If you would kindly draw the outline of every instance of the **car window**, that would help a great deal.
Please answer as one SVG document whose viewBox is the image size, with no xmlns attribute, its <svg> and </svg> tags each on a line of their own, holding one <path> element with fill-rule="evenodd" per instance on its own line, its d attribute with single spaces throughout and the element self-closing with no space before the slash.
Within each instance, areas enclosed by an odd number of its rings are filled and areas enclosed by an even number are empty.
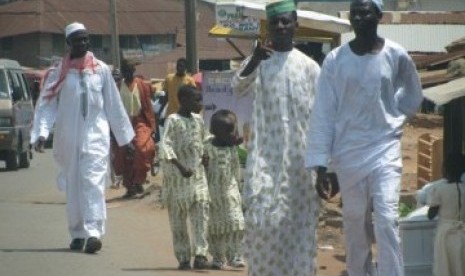
<svg viewBox="0 0 465 276">
<path fill-rule="evenodd" d="M 13 95 L 14 95 L 13 99 L 19 99 L 23 100 L 27 98 L 26 92 L 24 88 L 24 85 L 22 85 L 20 74 L 19 72 L 15 71 L 8 71 L 8 74 L 10 79 L 10 83 Z"/>
<path fill-rule="evenodd" d="M 24 86 L 26 90 L 26 94 L 28 99 L 32 97 L 32 88 L 25 74 L 21 74 Z"/>
<path fill-rule="evenodd" d="M 24 99 L 28 100 L 30 97 L 30 95 L 27 82 L 25 78 L 25 77 L 21 71 L 15 71 L 14 73 L 16 74 L 20 83 L 21 88 L 23 95 L 23 99 Z"/>
<path fill-rule="evenodd" d="M 9 98 L 8 88 L 7 79 L 6 81 L 5 71 L 2 69 L 0 69 L 0 99 L 5 99 Z"/>
</svg>

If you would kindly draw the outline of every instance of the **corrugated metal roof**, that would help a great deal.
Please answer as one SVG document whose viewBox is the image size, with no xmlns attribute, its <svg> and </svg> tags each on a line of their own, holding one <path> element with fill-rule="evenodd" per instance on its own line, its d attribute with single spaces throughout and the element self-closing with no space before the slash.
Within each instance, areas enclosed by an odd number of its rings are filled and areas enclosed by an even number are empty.
<svg viewBox="0 0 465 276">
<path fill-rule="evenodd" d="M 447 51 L 451 52 L 456 51 L 465 51 L 465 37 L 463 37 L 459 39 L 455 41 L 454 41 L 446 46 Z"/>
<path fill-rule="evenodd" d="M 69 23 L 76 21 L 84 23 L 91 34 L 100 34 L 109 35 L 108 15 L 109 5 L 108 0 L 29 0 L 16 2 L 6 5 L 0 6 L 0 37 L 11 36 L 38 32 L 63 34 L 65 26 Z M 185 38 L 184 0 L 118 0 L 118 16 L 119 34 L 124 35 L 176 33 L 178 48 L 168 53 L 152 57 L 144 58 L 142 64 L 138 66 L 137 73 L 148 77 L 157 77 L 164 78 L 169 64 L 186 55 Z M 216 23 L 214 5 L 199 0 L 197 7 L 198 18 L 197 25 L 197 36 L 198 58 L 202 60 L 218 59 L 222 60 L 233 59 L 240 56 L 225 40 L 208 37 L 208 32 Z M 247 55 L 251 50 L 251 40 L 234 40 L 237 47 Z"/>
<path fill-rule="evenodd" d="M 382 36 L 394 41 L 400 44 L 410 52 L 446 52 L 445 46 L 454 41 L 463 37 L 465 33 L 465 25 L 434 25 L 412 24 L 397 24 L 393 25 L 378 25 L 378 33 Z M 347 42 L 354 38 L 354 33 L 349 33 L 347 34 L 342 34 L 341 39 L 342 43 Z"/>
<path fill-rule="evenodd" d="M 431 68 L 438 65 L 445 64 L 446 64 L 453 60 L 465 57 L 465 50 L 461 51 L 460 51 L 449 53 L 444 53 L 432 55 L 427 55 L 420 58 L 414 59 L 417 69 L 422 69 Z"/>
<path fill-rule="evenodd" d="M 444 84 L 433 87 L 423 90 L 424 96 L 438 105 L 443 105 L 454 99 L 465 96 L 465 77 L 448 82 Z"/>
<path fill-rule="evenodd" d="M 109 34 L 109 27 L 108 23 L 109 15 L 109 2 L 105 0 L 30 0 L 28 1 L 20 1 L 5 5 L 0 6 L 0 37 L 39 32 L 48 33 L 63 33 L 66 25 L 72 22 L 77 21 L 84 23 L 91 34 Z M 176 30 L 184 26 L 184 6 L 182 1 L 168 0 L 119 0 L 117 5 L 118 15 L 118 27 L 120 34 L 146 34 L 175 33 Z"/>
</svg>

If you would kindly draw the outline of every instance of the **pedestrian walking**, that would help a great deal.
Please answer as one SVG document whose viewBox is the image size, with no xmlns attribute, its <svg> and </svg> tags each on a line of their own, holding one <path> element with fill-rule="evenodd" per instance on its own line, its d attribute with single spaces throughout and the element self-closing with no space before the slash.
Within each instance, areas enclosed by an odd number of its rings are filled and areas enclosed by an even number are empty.
<svg viewBox="0 0 465 276">
<path fill-rule="evenodd" d="M 66 193 L 69 230 L 72 239 L 70 250 L 80 250 L 84 248 L 86 253 L 94 253 L 101 249 L 102 245 L 101 239 L 105 232 L 106 209 L 105 198 L 105 185 L 107 181 L 110 149 L 110 127 L 120 147 L 129 144 L 134 137 L 134 133 L 119 96 L 117 88 L 109 67 L 103 62 L 95 58 L 92 52 L 88 51 L 89 47 L 89 33 L 82 23 L 72 23 L 65 27 L 66 42 L 70 50 L 57 65 L 50 69 L 44 81 L 43 90 L 40 95 L 36 108 L 31 137 L 31 141 L 37 152 L 43 152 L 45 141 L 55 123 L 53 151 L 55 159 L 59 167 L 58 184 L 59 188 Z"/>
<path fill-rule="evenodd" d="M 350 21 L 355 33 L 355 38 L 330 52 L 325 59 L 319 79 L 317 92 L 309 129 L 306 166 L 317 169 L 317 185 L 321 187 L 328 181 L 326 171 L 330 161 L 338 177 L 343 204 L 343 218 L 347 257 L 347 271 L 350 276 L 374 275 L 385 276 L 397 276 L 404 275 L 403 261 L 398 226 L 399 215 L 398 211 L 402 164 L 401 145 L 402 127 L 407 118 L 414 116 L 422 101 L 422 89 L 415 66 L 405 49 L 396 43 L 378 35 L 377 28 L 382 16 L 382 0 L 353 0 L 350 6 Z M 372 243 L 376 240 L 378 257 L 376 267 L 372 263 Z"/>
<path fill-rule="evenodd" d="M 194 87 L 196 86 L 195 80 L 193 79 L 191 75 L 187 73 L 187 60 L 184 58 L 179 58 L 176 63 L 176 73 L 168 74 L 165 79 L 162 90 L 166 92 L 168 100 L 167 107 L 167 112 L 166 116 L 175 113 L 179 110 L 179 103 L 178 99 L 177 94 L 181 86 L 186 85 L 190 85 Z"/>
<path fill-rule="evenodd" d="M 161 157 L 164 182 L 163 195 L 168 211 L 175 255 L 179 263 L 178 269 L 186 270 L 191 268 L 191 254 L 194 253 L 194 268 L 203 269 L 207 267 L 208 263 L 207 257 L 208 247 L 207 235 L 209 214 L 209 204 L 210 200 L 204 165 L 206 161 L 203 144 L 206 137 L 203 120 L 201 116 L 195 113 L 201 109 L 202 94 L 192 86 L 185 85 L 180 88 L 177 94 L 180 105 L 178 112 L 168 116 L 165 122 L 165 128 L 161 142 Z M 188 216 L 190 220 L 191 235 L 189 235 L 187 220 Z M 192 235 L 193 248 L 191 248 L 191 239 Z"/>
<path fill-rule="evenodd" d="M 147 176 L 147 172 L 151 169 L 152 161 L 155 155 L 155 144 L 152 135 L 155 130 L 155 119 L 151 103 L 151 90 L 149 85 L 144 83 L 143 79 L 134 76 L 138 62 L 133 60 L 123 59 L 121 69 L 123 78 L 120 83 L 119 91 L 125 109 L 130 119 L 135 133 L 135 137 L 129 147 L 121 148 L 115 146 L 115 156 L 113 164 L 116 175 L 122 175 L 123 179 L 123 185 L 127 191 L 123 198 L 130 199 L 137 195 L 144 192 L 143 184 L 145 183 Z"/>
<path fill-rule="evenodd" d="M 250 275 L 273 275 L 280 276 L 285 275 L 304 276 L 315 275 L 317 269 L 316 262 L 316 231 L 320 206 L 320 200 L 316 193 L 311 175 L 304 165 L 304 159 L 308 126 L 314 98 L 315 85 L 320 69 L 317 63 L 293 47 L 293 36 L 298 26 L 296 8 L 293 0 L 281 0 L 266 5 L 268 37 L 264 44 L 259 43 L 251 56 L 247 58 L 233 79 L 234 90 L 240 95 L 249 92 L 254 94 L 254 105 L 251 118 L 251 139 L 249 145 L 243 196 L 245 210 L 245 244 L 244 251 Z"/>
<path fill-rule="evenodd" d="M 228 110 L 219 110 L 212 115 L 210 125 L 210 131 L 213 136 L 208 139 L 205 144 L 205 152 L 208 156 L 207 177 L 209 191 L 211 200 L 210 207 L 209 230 L 209 251 L 213 257 L 212 264 L 212 268 L 217 269 L 223 269 L 227 264 L 233 267 L 245 267 L 245 263 L 242 258 L 242 246 L 245 226 L 243 214 L 241 194 L 242 190 L 241 171 L 237 147 L 242 141 L 238 136 L 238 132 L 237 119 L 235 114 Z"/>
</svg>

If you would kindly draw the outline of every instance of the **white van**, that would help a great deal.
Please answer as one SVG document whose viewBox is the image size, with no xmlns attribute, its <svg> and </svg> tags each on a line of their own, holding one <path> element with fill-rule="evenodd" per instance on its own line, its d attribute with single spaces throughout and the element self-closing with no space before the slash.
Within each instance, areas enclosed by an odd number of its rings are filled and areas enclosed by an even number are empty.
<svg viewBox="0 0 465 276">
<path fill-rule="evenodd" d="M 34 111 L 31 94 L 22 68 L 17 61 L 6 59 L 0 59 L 0 159 L 5 161 L 7 170 L 16 170 L 19 168 L 28 168 L 30 165 L 30 160 L 32 155 L 29 143 Z"/>
</svg>

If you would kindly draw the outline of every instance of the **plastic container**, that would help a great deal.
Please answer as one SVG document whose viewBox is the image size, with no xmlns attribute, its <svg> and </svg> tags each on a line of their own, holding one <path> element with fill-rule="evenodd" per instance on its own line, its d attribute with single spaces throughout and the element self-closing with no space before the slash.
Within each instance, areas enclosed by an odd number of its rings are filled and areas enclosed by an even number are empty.
<svg viewBox="0 0 465 276">
<path fill-rule="evenodd" d="M 434 250 L 434 240 L 437 223 L 436 219 L 431 221 L 427 217 L 428 206 L 425 206 L 415 210 L 406 217 L 401 219 L 399 225 L 403 251 L 405 276 L 432 276 L 432 269 Z"/>
</svg>

